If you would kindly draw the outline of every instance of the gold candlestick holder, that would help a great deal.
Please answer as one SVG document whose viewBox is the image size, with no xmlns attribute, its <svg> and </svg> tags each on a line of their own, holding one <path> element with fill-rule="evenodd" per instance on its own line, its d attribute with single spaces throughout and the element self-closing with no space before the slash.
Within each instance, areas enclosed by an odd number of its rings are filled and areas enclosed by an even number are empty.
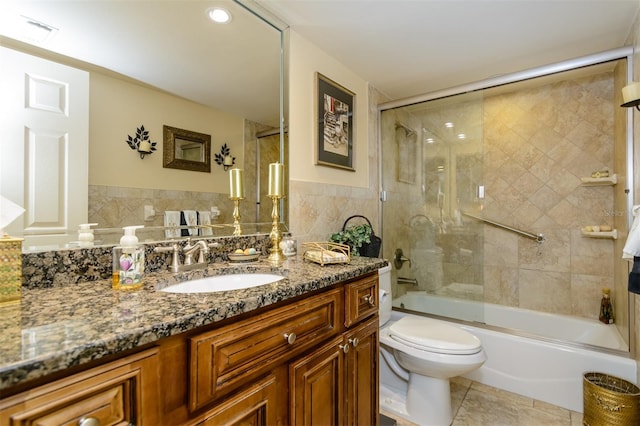
<svg viewBox="0 0 640 426">
<path fill-rule="evenodd" d="M 273 205 L 271 217 L 272 217 L 272 229 L 270 235 L 271 245 L 270 254 L 268 258 L 271 264 L 278 266 L 282 264 L 284 257 L 280 245 L 282 239 L 282 235 L 279 228 L 279 202 L 282 197 L 283 196 L 275 195 L 268 196 L 272 199 Z"/>
<path fill-rule="evenodd" d="M 234 230 L 233 234 L 234 236 L 238 236 L 242 235 L 242 231 L 240 221 L 241 218 L 240 213 L 239 206 L 240 200 L 244 199 L 242 198 L 230 197 L 230 198 L 234 203 L 233 217 L 234 219 Z"/>
</svg>

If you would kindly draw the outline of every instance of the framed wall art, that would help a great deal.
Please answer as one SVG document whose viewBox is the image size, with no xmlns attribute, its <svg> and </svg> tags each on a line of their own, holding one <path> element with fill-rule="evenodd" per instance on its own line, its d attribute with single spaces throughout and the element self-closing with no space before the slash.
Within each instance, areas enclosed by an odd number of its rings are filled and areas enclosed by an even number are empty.
<svg viewBox="0 0 640 426">
<path fill-rule="evenodd" d="M 316 73 L 316 115 L 317 121 L 316 154 L 316 164 L 334 167 L 355 171 L 353 167 L 354 114 L 355 94 L 342 86 L 319 73 Z"/>
<path fill-rule="evenodd" d="M 193 171 L 206 172 L 211 172 L 211 136 L 209 135 L 165 125 L 163 127 L 163 167 Z"/>
</svg>

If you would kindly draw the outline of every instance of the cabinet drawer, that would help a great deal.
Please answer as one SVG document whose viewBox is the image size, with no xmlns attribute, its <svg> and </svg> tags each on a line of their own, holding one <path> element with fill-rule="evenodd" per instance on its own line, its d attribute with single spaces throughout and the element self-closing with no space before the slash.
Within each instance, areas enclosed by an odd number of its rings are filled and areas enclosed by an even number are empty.
<svg viewBox="0 0 640 426">
<path fill-rule="evenodd" d="M 285 307 L 279 308 L 219 329 L 204 333 L 190 339 L 190 374 L 189 407 L 192 411 L 197 409 L 274 367 L 277 363 L 282 362 L 340 332 L 341 310 L 343 303 L 341 289 L 335 289 Z"/>
<path fill-rule="evenodd" d="M 207 418 L 203 421 L 198 423 L 198 426 L 241 425 L 273 425 L 280 424 L 277 410 L 278 388 L 275 375 L 271 375 L 233 396 L 216 405 L 215 409 L 207 414 Z"/>
<path fill-rule="evenodd" d="M 157 349 L 152 349 L 51 383 L 0 401 L 0 425 L 38 425 L 42 426 L 75 425 L 82 419 L 94 418 L 102 425 L 157 424 L 158 414 L 155 393 L 158 387 Z"/>
<path fill-rule="evenodd" d="M 378 311 L 378 277 L 376 273 L 369 276 L 346 285 L 345 290 L 345 325 L 348 327 L 362 320 Z"/>
</svg>

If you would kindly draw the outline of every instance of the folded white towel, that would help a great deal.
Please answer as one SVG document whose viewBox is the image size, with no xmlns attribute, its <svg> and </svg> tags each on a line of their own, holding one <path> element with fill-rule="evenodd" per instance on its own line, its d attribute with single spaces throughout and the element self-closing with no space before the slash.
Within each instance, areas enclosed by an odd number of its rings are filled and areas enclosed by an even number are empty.
<svg viewBox="0 0 640 426">
<path fill-rule="evenodd" d="M 198 223 L 197 212 L 194 210 L 183 210 L 183 212 L 186 224 L 189 228 L 188 227 L 188 232 L 190 236 L 194 236 L 198 235 L 198 229 L 197 227 Z"/>
<path fill-rule="evenodd" d="M 198 214 L 199 225 L 211 225 L 211 212 L 209 211 L 199 211 Z M 199 235 L 204 236 L 209 236 L 213 235 L 212 229 L 209 227 L 199 228 Z"/>
<path fill-rule="evenodd" d="M 636 257 L 640 256 L 640 217 L 639 219 L 640 211 L 640 205 L 636 205 L 632 208 L 632 212 L 634 219 L 626 241 L 625 245 L 623 249 L 623 254 L 622 259 L 628 259 L 633 260 L 634 256 Z"/>
<path fill-rule="evenodd" d="M 164 220 L 165 232 L 165 238 L 175 238 L 180 237 L 180 228 L 179 230 L 180 222 L 180 211 L 165 211 L 164 216 Z"/>
<path fill-rule="evenodd" d="M 304 253 L 309 259 L 319 263 L 326 263 L 347 262 L 349 259 L 346 254 L 329 250 L 310 250 Z"/>
</svg>

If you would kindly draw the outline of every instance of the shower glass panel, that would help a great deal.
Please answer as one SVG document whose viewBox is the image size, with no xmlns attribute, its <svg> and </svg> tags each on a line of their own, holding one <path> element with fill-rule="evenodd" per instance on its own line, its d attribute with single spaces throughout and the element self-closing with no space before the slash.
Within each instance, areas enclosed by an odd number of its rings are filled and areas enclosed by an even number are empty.
<svg viewBox="0 0 640 426">
<path fill-rule="evenodd" d="M 396 307 L 472 321 L 483 321 L 483 228 L 463 218 L 462 211 L 481 211 L 484 201 L 482 197 L 483 173 L 482 163 L 483 153 L 483 96 L 481 91 L 385 111 L 381 115 L 383 142 L 382 146 L 384 163 L 382 177 L 388 201 L 383 206 L 384 239 L 386 248 L 391 248 L 408 260 L 396 262 L 396 293 L 405 297 L 395 299 Z M 440 296 L 456 298 L 472 302 L 460 309 L 442 311 L 438 300 Z M 436 297 L 429 299 L 411 297 L 425 292 Z M 420 306 L 424 301 L 432 306 Z"/>
<path fill-rule="evenodd" d="M 569 339 L 565 340 L 628 351 L 629 335 L 629 303 L 626 288 L 626 263 L 620 259 L 628 222 L 625 188 L 630 184 L 619 181 L 627 176 L 626 110 L 620 108 L 620 92 L 627 79 L 625 58 L 498 86 L 382 110 L 381 115 L 381 177 L 385 200 L 382 204 L 383 256 L 393 260 L 394 307 L 461 320 L 483 322 L 496 327 L 514 328 L 513 321 L 501 324 L 498 317 L 505 312 L 549 314 L 583 320 L 597 327 L 600 300 L 604 286 L 612 289 L 616 315 L 615 327 L 607 326 L 614 344 Z M 613 178 L 593 187 L 588 182 L 597 173 L 609 175 Z M 619 232 L 585 233 L 590 225 Z M 533 330 L 517 327 L 522 332 L 539 334 L 534 323 Z M 544 243 L 536 240 L 537 234 L 544 234 Z"/>
</svg>

